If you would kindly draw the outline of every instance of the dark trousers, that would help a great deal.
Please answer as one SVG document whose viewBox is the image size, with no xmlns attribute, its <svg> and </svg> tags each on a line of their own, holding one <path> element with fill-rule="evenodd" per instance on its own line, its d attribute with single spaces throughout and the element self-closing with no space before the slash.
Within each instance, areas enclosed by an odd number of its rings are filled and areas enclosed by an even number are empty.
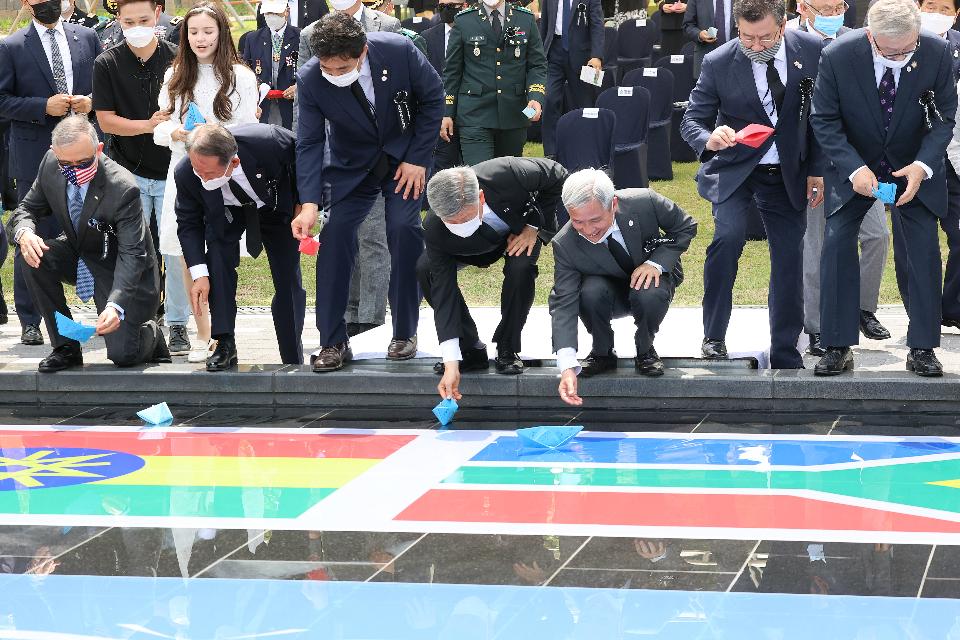
<svg viewBox="0 0 960 640">
<path fill-rule="evenodd" d="M 936 216 L 916 198 L 906 206 L 892 209 L 895 261 L 900 289 L 909 317 L 909 323 L 906 344 L 912 348 L 934 348 L 940 345 L 941 295 L 941 263 Z M 856 345 L 859 341 L 859 273 L 856 241 L 860 223 L 874 199 L 855 195 L 826 221 L 821 267 L 821 339 L 824 346 L 840 347 Z"/>
<path fill-rule="evenodd" d="M 449 142 L 439 138 L 435 148 L 434 163 L 434 171 L 438 171 L 459 166 L 463 164 L 460 143 L 459 130 L 455 127 L 454 132 Z"/>
<path fill-rule="evenodd" d="M 344 319 L 350 284 L 350 278 L 357 252 L 357 228 L 369 213 L 378 194 L 382 192 L 385 203 L 385 217 L 388 247 L 391 255 L 391 274 L 388 292 L 394 337 L 404 339 L 412 337 L 416 334 L 421 296 L 416 276 L 416 264 L 423 251 L 423 231 L 420 217 L 422 198 L 404 200 L 402 194 L 393 193 L 397 183 L 393 179 L 398 163 L 391 160 L 387 177 L 380 181 L 369 175 L 345 198 L 333 204 L 330 219 L 320 234 L 321 247 L 317 255 L 316 319 L 322 346 L 330 346 L 348 341 Z"/>
<path fill-rule="evenodd" d="M 802 272 L 802 242 L 806 224 L 805 210 L 796 210 L 790 202 L 781 175 L 770 175 L 757 168 L 727 201 L 713 205 L 715 231 L 713 240 L 707 249 L 704 270 L 703 320 L 705 338 L 718 340 L 725 339 L 732 310 L 732 295 L 740 257 L 745 244 L 748 218 L 747 211 L 752 199 L 759 210 L 769 245 L 771 271 L 768 298 L 771 341 L 770 356 L 772 368 L 794 369 L 802 367 L 802 360 L 796 345 L 803 323 Z"/>
<path fill-rule="evenodd" d="M 299 243 L 290 233 L 289 220 L 263 212 L 260 218 L 261 241 L 269 263 L 274 289 L 271 310 L 282 364 L 303 364 L 302 336 L 306 296 L 301 277 Z M 236 294 L 238 279 L 237 269 L 240 261 L 240 243 L 245 224 L 242 212 L 238 207 L 232 221 L 225 224 L 223 237 L 207 240 L 207 264 L 210 275 L 210 290 L 209 299 L 213 336 L 232 335 L 235 331 L 237 308 Z"/>
<path fill-rule="evenodd" d="M 946 216 L 939 218 L 939 223 L 947 238 L 948 254 L 944 275 L 941 308 L 942 319 L 960 320 L 960 180 L 948 159 L 946 164 L 948 195 L 947 211 Z M 899 213 L 895 212 L 891 215 L 894 236 L 895 267 L 897 282 L 905 308 L 909 311 L 909 265 L 905 257 L 908 253 L 904 244 L 903 224 Z"/>
<path fill-rule="evenodd" d="M 554 156 L 556 152 L 556 130 L 559 119 L 567 111 L 579 108 L 591 107 L 593 103 L 593 87 L 580 80 L 580 70 L 589 57 L 580 56 L 575 60 L 569 51 L 563 49 L 557 36 L 548 53 L 547 90 L 542 119 L 542 136 L 545 155 Z M 572 99 L 572 104 L 567 104 L 564 109 L 565 81 L 569 89 L 569 94 Z"/>
<path fill-rule="evenodd" d="M 499 350 L 517 353 L 521 352 L 521 335 L 534 300 L 536 279 L 539 271 L 537 263 L 542 244 L 538 239 L 531 255 L 505 256 L 502 250 L 484 259 L 480 256 L 455 256 L 459 265 L 469 265 L 487 267 L 503 257 L 503 282 L 501 292 L 501 320 L 492 338 Z M 478 330 L 467 305 L 458 286 L 456 290 L 454 304 L 459 310 L 461 330 L 460 341 L 465 348 L 472 348 L 480 341 Z M 423 253 L 417 264 L 417 275 L 424 297 L 433 307 L 431 274 L 427 254 Z"/>
<path fill-rule="evenodd" d="M 649 351 L 674 295 L 675 283 L 671 274 L 662 274 L 659 286 L 636 290 L 630 287 L 629 279 L 595 275 L 585 275 L 581 283 L 579 316 L 593 340 L 592 354 L 608 355 L 614 346 L 614 333 L 610 322 L 614 319 L 632 315 L 636 326 L 635 341 L 638 356 Z"/>
<path fill-rule="evenodd" d="M 459 131 L 462 155 L 464 164 L 471 166 L 497 157 L 512 156 L 522 157 L 523 149 L 527 135 L 527 127 L 515 129 L 501 129 L 467 126 L 461 126 Z"/>
<path fill-rule="evenodd" d="M 52 345 L 56 347 L 75 342 L 58 334 L 54 313 L 58 311 L 65 316 L 72 317 L 65 298 L 63 283 L 76 285 L 78 253 L 65 237 L 45 240 L 50 249 L 45 251 L 39 267 L 33 268 L 26 264 L 21 256 L 17 254 L 15 265 L 21 268 L 27 286 L 45 323 Z M 130 366 L 147 361 L 153 354 L 158 334 L 156 326 L 146 328 L 143 324 L 154 319 L 159 303 L 159 276 L 155 265 L 152 274 L 147 274 L 141 281 L 142 289 L 138 290 L 133 301 L 124 308 L 124 317 L 118 330 L 104 337 L 107 349 L 107 357 L 118 366 Z M 105 309 L 109 294 L 113 290 L 114 264 L 110 262 L 87 261 L 87 265 L 94 279 L 94 302 L 99 313 Z"/>
<path fill-rule="evenodd" d="M 21 326 L 28 324 L 39 325 L 41 320 L 41 314 L 36 307 L 27 285 L 23 271 L 25 264 L 20 260 L 14 260 L 14 299 L 15 307 Z M 55 238 L 62 233 L 59 222 L 51 215 L 44 218 L 36 220 L 36 234 L 44 239 Z M 17 203 L 21 202 L 30 190 L 32 183 L 24 179 L 16 179 L 17 191 Z M 15 249 L 15 255 L 18 259 L 20 255 L 19 245 Z"/>
</svg>

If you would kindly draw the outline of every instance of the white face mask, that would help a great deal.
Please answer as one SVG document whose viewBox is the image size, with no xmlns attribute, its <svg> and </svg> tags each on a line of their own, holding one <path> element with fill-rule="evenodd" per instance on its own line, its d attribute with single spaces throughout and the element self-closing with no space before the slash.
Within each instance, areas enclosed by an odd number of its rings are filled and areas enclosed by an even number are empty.
<svg viewBox="0 0 960 640">
<path fill-rule="evenodd" d="M 122 30 L 124 37 L 128 44 L 136 48 L 141 48 L 146 46 L 151 43 L 156 36 L 155 27 L 149 26 L 137 26 Z"/>
<path fill-rule="evenodd" d="M 444 221 L 444 224 L 451 233 L 461 238 L 467 238 L 474 234 L 482 225 L 481 211 L 478 207 L 478 216 L 466 222 L 457 224 Z"/>
<path fill-rule="evenodd" d="M 503 0 L 483 0 L 484 4 L 491 8 L 497 7 L 501 2 Z"/>
<path fill-rule="evenodd" d="M 229 182 L 230 176 L 225 173 L 223 176 L 209 180 L 205 180 L 194 171 L 195 175 L 200 179 L 203 188 L 208 191 L 214 191 L 223 187 Z"/>
<path fill-rule="evenodd" d="M 882 56 L 877 57 L 883 65 L 888 68 L 896 70 L 904 68 L 910 61 L 913 57 L 913 53 L 911 53 L 902 60 L 896 61 L 888 59 Z"/>
<path fill-rule="evenodd" d="M 334 9 L 339 11 L 343 11 L 350 8 L 356 4 L 356 0 L 331 0 L 331 3 Z"/>
<path fill-rule="evenodd" d="M 65 15 L 71 12 L 72 8 L 71 4 L 69 0 L 61 0 L 61 14 Z"/>
<path fill-rule="evenodd" d="M 956 20 L 956 16 L 937 13 L 921 12 L 921 29 L 926 32 L 935 35 L 940 36 L 953 27 Z"/>
<path fill-rule="evenodd" d="M 270 30 L 275 32 L 278 31 L 286 25 L 286 16 L 275 14 L 265 14 L 264 19 Z"/>
<path fill-rule="evenodd" d="M 356 68 L 346 73 L 337 76 L 331 75 L 322 70 L 321 72 L 323 77 L 333 85 L 339 87 L 347 87 L 356 82 L 360 74 L 360 68 L 362 64 L 362 59 Z"/>
</svg>

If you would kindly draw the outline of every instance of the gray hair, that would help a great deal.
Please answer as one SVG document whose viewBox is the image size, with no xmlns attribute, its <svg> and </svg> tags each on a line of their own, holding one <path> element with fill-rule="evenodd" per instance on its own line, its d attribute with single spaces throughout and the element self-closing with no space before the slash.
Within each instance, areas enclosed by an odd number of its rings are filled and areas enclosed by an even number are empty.
<svg viewBox="0 0 960 640">
<path fill-rule="evenodd" d="M 479 184 L 476 174 L 473 169 L 467 166 L 461 166 L 439 171 L 428 182 L 426 192 L 428 203 L 432 211 L 443 220 L 454 217 L 467 206 L 479 204 Z"/>
<path fill-rule="evenodd" d="M 218 124 L 203 124 L 193 129 L 189 134 L 185 142 L 185 148 L 188 153 L 193 152 L 203 156 L 210 156 L 215 157 L 219 160 L 221 165 L 226 166 L 237 155 L 238 147 L 235 137 L 224 127 Z"/>
<path fill-rule="evenodd" d="M 870 31 L 874 36 L 878 35 L 888 37 L 900 37 L 913 33 L 919 33 L 921 26 L 921 14 L 918 4 L 913 0 L 879 0 L 869 8 L 867 18 L 867 25 Z"/>
<path fill-rule="evenodd" d="M 96 130 L 85 115 L 75 114 L 63 118 L 55 127 L 52 132 L 51 139 L 51 147 L 60 148 L 79 142 L 86 135 L 95 147 L 99 144 L 99 140 Z"/>
<path fill-rule="evenodd" d="M 614 186 L 608 175 L 602 170 L 590 168 L 581 170 L 569 175 L 563 186 L 562 193 L 562 201 L 565 208 L 570 209 L 580 208 L 596 200 L 606 211 L 611 208 L 615 192 Z"/>
</svg>

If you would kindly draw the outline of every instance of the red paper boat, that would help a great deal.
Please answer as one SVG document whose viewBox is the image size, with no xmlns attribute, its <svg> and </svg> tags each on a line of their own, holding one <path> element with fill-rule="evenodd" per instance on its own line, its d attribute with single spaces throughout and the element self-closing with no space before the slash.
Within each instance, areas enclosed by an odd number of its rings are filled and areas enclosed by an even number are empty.
<svg viewBox="0 0 960 640">
<path fill-rule="evenodd" d="M 758 148 L 774 133 L 774 129 L 760 124 L 750 124 L 745 127 L 736 134 L 736 142 L 744 144 L 753 148 Z"/>
<path fill-rule="evenodd" d="M 299 246 L 299 251 L 308 255 L 316 255 L 321 244 L 313 237 L 307 237 L 302 239 Z"/>
<path fill-rule="evenodd" d="M 269 90 L 265 98 L 270 99 L 282 99 L 284 96 L 284 91 L 274 89 L 276 90 Z"/>
</svg>

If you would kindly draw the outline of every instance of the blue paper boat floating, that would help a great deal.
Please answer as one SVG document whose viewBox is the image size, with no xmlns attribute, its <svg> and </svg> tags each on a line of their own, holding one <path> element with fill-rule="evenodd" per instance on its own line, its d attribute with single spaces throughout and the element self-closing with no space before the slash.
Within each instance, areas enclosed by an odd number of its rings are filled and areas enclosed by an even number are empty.
<svg viewBox="0 0 960 640">
<path fill-rule="evenodd" d="M 149 424 L 155 426 L 167 424 L 173 422 L 173 416 L 165 401 L 147 408 L 138 412 L 137 416 Z"/>
<path fill-rule="evenodd" d="M 442 426 L 446 426 L 453 421 L 453 418 L 459 407 L 456 401 L 452 399 L 445 399 L 438 404 L 432 411 Z"/>
<path fill-rule="evenodd" d="M 583 430 L 583 426 L 540 426 L 520 429 L 516 432 L 524 447 L 541 451 L 545 449 L 554 450 L 564 446 Z"/>
<path fill-rule="evenodd" d="M 882 181 L 874 191 L 873 195 L 886 204 L 894 204 L 896 199 L 896 192 L 897 188 L 895 183 L 883 183 Z"/>
<path fill-rule="evenodd" d="M 207 123 L 196 102 L 189 102 L 186 117 L 183 124 L 183 128 L 187 131 L 192 131 L 196 126 Z"/>
<path fill-rule="evenodd" d="M 95 327 L 84 325 L 73 320 L 65 316 L 59 312 L 55 312 L 55 319 L 58 333 L 62 336 L 83 343 L 90 339 L 95 333 Z"/>
</svg>

